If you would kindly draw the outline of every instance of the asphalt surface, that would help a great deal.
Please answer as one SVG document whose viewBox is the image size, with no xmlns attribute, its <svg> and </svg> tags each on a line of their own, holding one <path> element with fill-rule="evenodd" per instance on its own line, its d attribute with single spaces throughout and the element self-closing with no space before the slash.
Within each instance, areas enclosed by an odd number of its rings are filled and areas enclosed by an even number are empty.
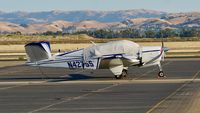
<svg viewBox="0 0 200 113">
<path fill-rule="evenodd" d="M 164 62 L 163 66 L 166 78 L 157 78 L 158 67 L 138 68 L 136 67 L 130 68 L 128 72 L 129 76 L 122 80 L 115 80 L 113 74 L 108 70 L 70 70 L 62 68 L 45 68 L 31 67 L 24 65 L 1 67 L 0 70 L 0 113 L 72 113 L 125 113 L 166 113 L 172 113 L 176 112 L 183 113 L 189 112 L 199 112 L 200 104 L 196 101 L 199 97 L 200 87 L 200 59 L 171 59 Z M 8 64 L 12 62 L 0 62 L 2 64 Z M 193 107 L 197 108 L 194 111 Z"/>
</svg>

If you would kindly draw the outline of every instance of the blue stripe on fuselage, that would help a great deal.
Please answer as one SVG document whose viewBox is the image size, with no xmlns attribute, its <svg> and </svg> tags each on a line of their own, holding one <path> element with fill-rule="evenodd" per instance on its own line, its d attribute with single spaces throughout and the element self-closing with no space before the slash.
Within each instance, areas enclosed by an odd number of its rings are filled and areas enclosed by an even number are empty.
<svg viewBox="0 0 200 113">
<path fill-rule="evenodd" d="M 60 54 L 57 56 L 62 56 L 68 54 L 82 50 L 84 49 L 78 49 L 80 50 L 75 50 L 63 53 L 64 54 Z"/>
</svg>

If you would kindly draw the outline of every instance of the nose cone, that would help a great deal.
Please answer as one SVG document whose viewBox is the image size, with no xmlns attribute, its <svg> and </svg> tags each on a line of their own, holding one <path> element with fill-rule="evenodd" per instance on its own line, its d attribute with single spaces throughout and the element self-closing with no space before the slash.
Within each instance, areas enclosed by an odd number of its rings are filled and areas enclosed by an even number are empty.
<svg viewBox="0 0 200 113">
<path fill-rule="evenodd" d="M 166 52 L 168 52 L 170 49 L 167 47 L 163 47 L 163 51 Z"/>
</svg>

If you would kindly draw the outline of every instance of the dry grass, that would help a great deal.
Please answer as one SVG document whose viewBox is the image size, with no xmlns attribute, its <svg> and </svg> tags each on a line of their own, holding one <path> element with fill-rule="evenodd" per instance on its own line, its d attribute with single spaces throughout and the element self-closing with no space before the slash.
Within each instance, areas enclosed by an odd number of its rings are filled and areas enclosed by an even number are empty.
<svg viewBox="0 0 200 113">
<path fill-rule="evenodd" d="M 33 36 L 13 35 L 0 35 L 0 60 L 5 58 L 9 59 L 7 57 L 17 59 L 23 57 L 25 58 L 25 52 L 24 45 L 27 43 L 35 41 L 42 41 L 47 40 L 45 41 L 50 41 L 51 43 L 52 52 L 55 53 L 60 49 L 62 51 L 66 51 L 78 49 L 83 48 L 85 48 L 92 45 L 91 41 L 95 42 L 96 43 L 102 43 L 115 40 L 126 40 L 124 39 L 130 40 L 136 42 L 140 45 L 143 46 L 161 46 L 161 39 L 151 38 L 143 38 L 129 39 L 125 38 L 105 39 L 96 39 L 83 34 L 81 35 L 76 35 L 56 36 Z M 168 56 L 200 56 L 200 42 L 199 37 L 194 37 L 189 39 L 193 41 L 191 41 L 183 40 L 179 38 L 172 38 L 164 39 L 165 41 L 165 46 L 169 48 L 170 48 L 170 50 L 167 55 Z"/>
<path fill-rule="evenodd" d="M 85 48 L 91 45 L 91 42 L 90 44 L 86 43 L 82 43 L 78 44 L 51 44 L 52 51 L 58 51 L 56 50 L 61 49 L 63 51 L 72 50 L 76 49 Z M 24 45 L 0 45 L 0 53 L 18 53 L 25 52 Z"/>
<path fill-rule="evenodd" d="M 68 44 L 75 43 L 90 43 L 88 42 L 92 41 L 96 43 L 102 43 L 115 40 L 126 40 L 124 39 L 130 40 L 136 42 L 159 42 L 162 40 L 158 38 L 118 38 L 106 39 L 94 38 L 89 36 L 85 34 L 73 35 L 56 36 L 52 36 L 36 35 L 31 36 L 25 35 L 14 35 L 10 34 L 12 35 L 0 35 L 0 45 L 18 44 L 24 44 L 35 41 L 45 41 L 43 40 L 49 41 L 53 44 L 63 44 L 70 43 Z M 164 39 L 166 43 L 167 42 L 175 42 L 192 41 L 200 41 L 200 37 L 181 38 L 179 37 L 171 37 L 173 38 L 168 38 Z"/>
<path fill-rule="evenodd" d="M 172 49 L 186 49 L 190 48 L 188 49 L 193 48 L 200 48 L 200 41 L 187 41 L 183 42 L 166 42 L 164 43 L 166 47 L 168 47 Z M 144 43 L 142 42 L 138 44 L 141 44 L 139 45 L 148 46 L 156 46 L 154 45 L 159 46 L 161 45 L 161 42 L 147 42 L 149 43 L 145 42 Z"/>
<path fill-rule="evenodd" d="M 0 65 L 1 63 L 0 68 L 10 66 L 20 65 L 25 64 L 25 61 L 0 61 Z M 1 59 L 0 58 L 0 60 L 1 60 Z"/>
<path fill-rule="evenodd" d="M 196 52 L 200 51 L 200 41 L 187 41 L 185 42 L 165 42 L 165 46 L 170 48 L 172 50 L 170 51 L 176 52 L 180 51 L 181 52 L 189 51 L 191 52 L 196 51 Z M 57 51 L 59 49 L 64 50 L 62 51 L 67 50 L 72 50 L 76 49 L 85 48 L 92 45 L 91 43 L 76 43 L 70 44 L 66 43 L 68 44 L 51 44 L 52 49 L 53 51 Z M 0 45 L 0 51 L 1 53 L 6 52 L 4 53 L 15 52 L 22 52 L 26 51 L 24 49 L 24 45 Z M 143 46 L 161 46 L 161 43 L 159 42 L 139 42 L 137 43 Z"/>
</svg>

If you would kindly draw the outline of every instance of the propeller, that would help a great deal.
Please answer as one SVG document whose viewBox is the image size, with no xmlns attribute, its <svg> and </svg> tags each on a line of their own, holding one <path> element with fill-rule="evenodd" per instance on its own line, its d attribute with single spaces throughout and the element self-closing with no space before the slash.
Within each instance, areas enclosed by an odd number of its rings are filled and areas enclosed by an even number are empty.
<svg viewBox="0 0 200 113">
<path fill-rule="evenodd" d="M 161 55 L 162 59 L 161 57 L 162 61 L 164 61 L 164 57 L 167 55 L 165 53 L 170 49 L 164 46 L 164 44 L 163 35 L 162 37 L 162 42 L 161 53 L 162 51 Z"/>
<path fill-rule="evenodd" d="M 164 49 L 164 45 L 163 36 L 162 39 L 162 48 L 161 46 L 162 51 L 162 55 L 161 58 L 162 56 L 162 61 L 164 61 L 165 53 Z"/>
</svg>

